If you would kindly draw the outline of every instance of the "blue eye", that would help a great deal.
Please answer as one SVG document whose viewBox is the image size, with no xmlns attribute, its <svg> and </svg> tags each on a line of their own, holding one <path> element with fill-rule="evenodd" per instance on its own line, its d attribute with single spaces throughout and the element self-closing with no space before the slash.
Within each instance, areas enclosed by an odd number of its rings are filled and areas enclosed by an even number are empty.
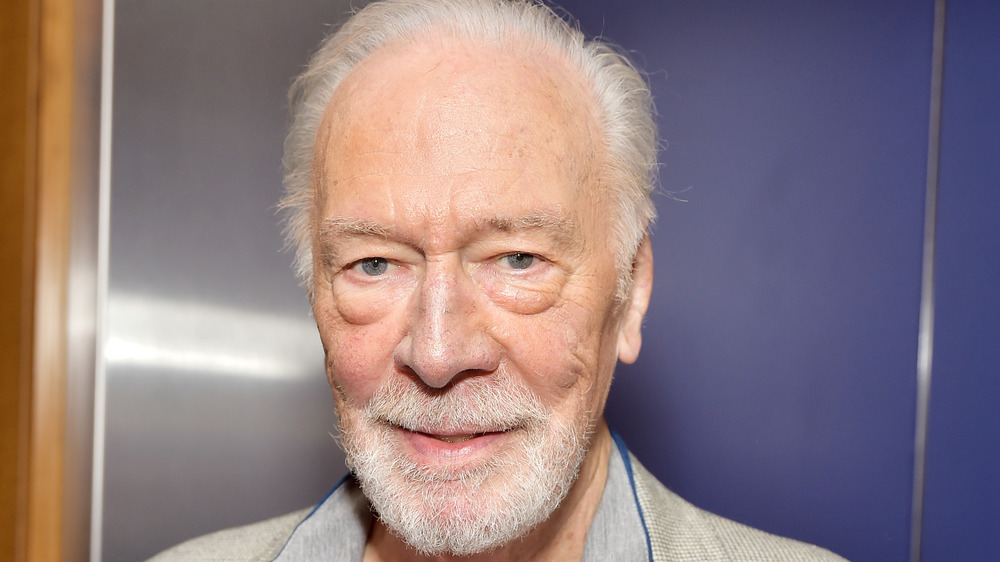
<svg viewBox="0 0 1000 562">
<path fill-rule="evenodd" d="M 519 270 L 526 269 L 532 265 L 536 259 L 536 257 L 529 253 L 514 253 L 506 255 L 502 258 L 512 269 Z"/>
<path fill-rule="evenodd" d="M 363 258 L 358 264 L 363 273 L 370 276 L 379 276 L 385 274 L 388 268 L 388 262 L 385 258 L 375 257 L 370 258 Z"/>
</svg>

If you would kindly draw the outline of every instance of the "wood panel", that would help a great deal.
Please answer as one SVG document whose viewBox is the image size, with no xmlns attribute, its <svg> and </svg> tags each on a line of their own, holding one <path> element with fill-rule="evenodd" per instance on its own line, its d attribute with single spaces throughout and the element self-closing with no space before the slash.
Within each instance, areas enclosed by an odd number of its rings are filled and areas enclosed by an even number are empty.
<svg viewBox="0 0 1000 562">
<path fill-rule="evenodd" d="M 34 218 L 35 122 L 37 33 L 35 2 L 28 0 L 11 0 L 4 5 L 4 13 L 0 20 L 0 68 L 4 68 L 4 79 L 0 81 L 0 560 L 20 560 L 24 559 L 26 532 L 28 445 L 31 358 L 32 354 L 34 254 L 33 247 Z"/>
<path fill-rule="evenodd" d="M 73 46 L 73 3 L 66 0 L 42 0 L 40 15 L 40 45 L 39 68 L 37 201 L 34 356 L 33 363 L 31 440 L 28 508 L 28 560 L 57 560 L 61 559 L 65 437 L 66 345 L 67 333 L 66 302 L 69 256 L 69 239 L 71 191 L 70 180 L 72 138 Z"/>
<path fill-rule="evenodd" d="M 0 66 L 5 70 L 0 93 L 0 179 L 3 188 L 0 197 L 0 296 L 0 420 L 2 427 L 0 455 L 0 560 L 59 560 L 61 556 L 61 534 L 65 439 L 66 337 L 66 296 L 68 268 L 73 71 L 73 3 L 69 0 L 6 0 L 0 24 Z"/>
</svg>

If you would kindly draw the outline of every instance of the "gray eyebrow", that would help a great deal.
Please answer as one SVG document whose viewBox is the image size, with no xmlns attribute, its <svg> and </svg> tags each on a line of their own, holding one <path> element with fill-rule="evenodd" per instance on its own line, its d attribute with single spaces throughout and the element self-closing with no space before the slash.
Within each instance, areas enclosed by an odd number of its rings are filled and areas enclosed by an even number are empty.
<svg viewBox="0 0 1000 562">
<path fill-rule="evenodd" d="M 577 226 L 575 221 L 560 214 L 547 212 L 541 212 L 514 218 L 506 217 L 491 217 L 478 222 L 477 229 L 481 231 L 497 231 L 507 233 L 515 233 L 533 231 L 537 230 L 546 232 L 561 246 L 569 246 L 576 237 Z"/>
<path fill-rule="evenodd" d="M 389 229 L 382 225 L 375 222 L 359 219 L 353 219 L 342 217 L 331 217 L 324 220 L 320 228 L 319 234 L 321 239 L 328 239 L 339 236 L 360 237 L 373 237 L 388 238 L 391 233 Z"/>
<path fill-rule="evenodd" d="M 342 217 L 331 217 L 323 220 L 319 228 L 316 244 L 318 244 L 321 263 L 326 270 L 336 261 L 336 249 L 332 241 L 337 238 L 348 237 L 372 237 L 386 239 L 390 237 L 391 231 L 384 226 L 372 221 Z"/>
<path fill-rule="evenodd" d="M 482 221 L 487 228 L 506 232 L 511 231 L 540 228 L 543 229 L 565 229 L 569 221 L 562 217 L 552 214 L 544 213 L 542 214 L 533 214 L 522 217 L 514 218 L 491 217 Z"/>
</svg>

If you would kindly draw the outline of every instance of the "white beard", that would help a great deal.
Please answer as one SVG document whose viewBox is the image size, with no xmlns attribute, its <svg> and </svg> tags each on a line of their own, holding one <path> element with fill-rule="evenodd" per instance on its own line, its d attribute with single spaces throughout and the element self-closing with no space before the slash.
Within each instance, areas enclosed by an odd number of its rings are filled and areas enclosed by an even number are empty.
<svg viewBox="0 0 1000 562">
<path fill-rule="evenodd" d="M 592 429 L 586 421 L 575 420 L 556 424 L 534 395 L 508 375 L 498 374 L 489 377 L 471 378 L 436 396 L 410 382 L 391 382 L 381 387 L 362 409 L 343 405 L 338 410 L 346 459 L 383 524 L 421 554 L 468 555 L 492 550 L 520 537 L 550 516 L 574 483 L 586 453 Z M 419 466 L 406 457 L 394 426 L 429 433 L 481 432 L 511 430 L 501 453 L 488 460 L 461 468 Z"/>
</svg>

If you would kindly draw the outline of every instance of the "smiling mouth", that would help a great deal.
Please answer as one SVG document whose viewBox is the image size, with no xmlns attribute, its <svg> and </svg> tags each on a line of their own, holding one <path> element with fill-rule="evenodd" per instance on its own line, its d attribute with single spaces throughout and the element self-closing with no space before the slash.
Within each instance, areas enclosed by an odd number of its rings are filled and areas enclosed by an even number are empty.
<svg viewBox="0 0 1000 562">
<path fill-rule="evenodd" d="M 478 461 L 501 451 L 517 428 L 494 429 L 490 427 L 442 428 L 425 427 L 419 430 L 396 426 L 402 450 L 415 463 L 428 466 L 445 466 L 452 467 Z"/>
<path fill-rule="evenodd" d="M 500 432 L 478 433 L 466 434 L 444 435 L 426 433 L 422 432 L 417 432 L 423 435 L 447 443 L 460 443 L 468 441 L 475 438 L 484 436 L 493 433 L 502 433 Z"/>
</svg>

